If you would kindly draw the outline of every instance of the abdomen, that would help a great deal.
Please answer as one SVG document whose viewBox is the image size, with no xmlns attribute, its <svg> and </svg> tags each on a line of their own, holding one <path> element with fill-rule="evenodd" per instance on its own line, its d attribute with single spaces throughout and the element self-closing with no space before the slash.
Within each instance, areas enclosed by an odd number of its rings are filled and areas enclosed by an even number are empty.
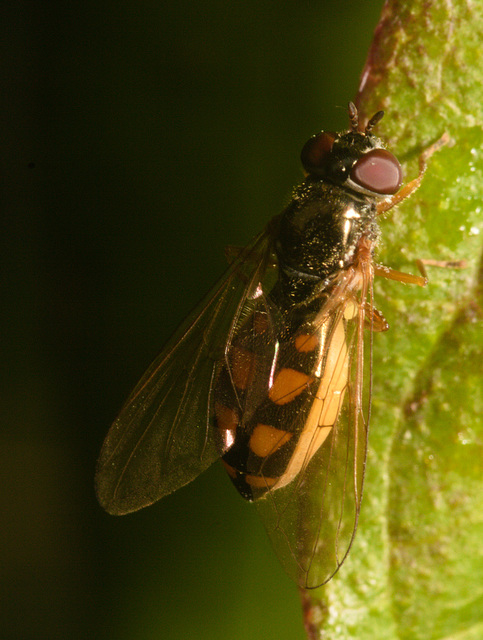
<svg viewBox="0 0 483 640">
<path fill-rule="evenodd" d="M 346 342 L 346 320 L 341 313 L 325 317 L 322 312 L 310 321 L 298 324 L 282 322 L 283 329 L 277 331 L 268 307 L 265 311 L 255 310 L 238 333 L 227 351 L 225 363 L 218 376 L 214 391 L 214 423 L 228 451 L 223 455 L 223 463 L 234 485 L 245 499 L 254 500 L 293 481 L 323 444 L 338 419 L 347 383 L 348 367 L 348 350 Z"/>
</svg>

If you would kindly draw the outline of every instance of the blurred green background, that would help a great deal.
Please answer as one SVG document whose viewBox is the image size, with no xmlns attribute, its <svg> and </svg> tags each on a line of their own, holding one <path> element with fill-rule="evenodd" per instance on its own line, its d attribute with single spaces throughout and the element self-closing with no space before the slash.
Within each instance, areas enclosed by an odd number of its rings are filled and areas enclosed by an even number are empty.
<svg viewBox="0 0 483 640">
<path fill-rule="evenodd" d="M 160 639 L 303 640 L 298 592 L 279 567 L 254 509 L 239 499 L 218 464 L 189 486 L 147 510 L 122 518 L 109 517 L 97 505 L 93 490 L 95 460 L 104 435 L 130 389 L 173 330 L 224 270 L 223 246 L 245 244 L 286 202 L 293 184 L 302 179 L 298 156 L 305 139 L 322 128 L 346 128 L 346 102 L 355 96 L 360 72 L 383 1 L 325 0 L 274 2 L 169 1 L 4 3 L 0 17 L 2 37 L 1 73 L 2 267 L 2 380 L 0 463 L 2 490 L 0 636 L 5 639 Z"/>
</svg>

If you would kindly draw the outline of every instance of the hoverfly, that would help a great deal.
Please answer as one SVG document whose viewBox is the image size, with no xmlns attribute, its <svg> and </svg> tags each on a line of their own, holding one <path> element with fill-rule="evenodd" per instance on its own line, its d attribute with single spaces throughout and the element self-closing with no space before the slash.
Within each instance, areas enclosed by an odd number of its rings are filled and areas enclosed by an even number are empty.
<svg viewBox="0 0 483 640">
<path fill-rule="evenodd" d="M 304 145 L 301 158 L 307 177 L 294 191 L 291 202 L 248 247 L 233 256 L 227 273 L 180 328 L 136 386 L 107 435 L 99 459 L 96 477 L 97 498 L 110 514 L 125 514 L 147 506 L 191 481 L 220 457 L 233 484 L 245 499 L 256 502 L 275 549 L 288 574 L 303 588 L 317 587 L 328 581 L 342 564 L 352 544 L 360 510 L 366 457 L 372 374 L 372 337 L 364 350 L 364 335 L 389 328 L 383 317 L 373 306 L 373 280 L 375 275 L 423 286 L 426 278 L 397 272 L 375 264 L 372 256 L 380 235 L 377 217 L 411 194 L 421 183 L 427 157 L 443 143 L 436 143 L 420 157 L 420 175 L 401 189 L 402 171 L 398 160 L 371 131 L 384 115 L 378 112 L 361 128 L 356 107 L 349 103 L 350 130 L 342 133 L 320 132 Z"/>
</svg>

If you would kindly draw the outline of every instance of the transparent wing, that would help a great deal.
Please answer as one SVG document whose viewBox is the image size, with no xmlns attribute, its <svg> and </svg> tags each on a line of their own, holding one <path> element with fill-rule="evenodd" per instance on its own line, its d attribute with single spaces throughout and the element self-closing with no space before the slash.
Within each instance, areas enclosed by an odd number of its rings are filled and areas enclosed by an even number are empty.
<svg viewBox="0 0 483 640">
<path fill-rule="evenodd" d="M 357 296 L 344 294 L 345 282 L 341 285 L 337 294 L 327 301 L 312 326 L 312 335 L 307 335 L 307 342 L 323 333 L 323 348 L 313 373 L 314 379 L 304 403 L 291 418 L 293 422 L 290 432 L 299 433 L 299 440 L 286 472 L 277 483 L 269 482 L 270 489 L 256 503 L 279 559 L 289 575 L 303 588 L 315 588 L 327 582 L 335 574 L 349 552 L 356 530 L 361 500 L 367 445 L 371 376 L 371 345 L 367 345 L 368 355 L 364 366 L 363 337 L 366 318 L 372 319 L 372 280 L 368 279 Z M 280 368 L 289 368 L 293 365 L 289 359 L 279 364 Z M 366 385 L 365 401 L 362 392 L 363 381 Z M 269 458 L 264 465 L 270 469 Z M 369 290 L 369 302 L 364 301 Z"/>
<path fill-rule="evenodd" d="M 138 383 L 111 428 L 102 447 L 96 473 L 96 489 L 99 501 L 110 514 L 120 515 L 137 510 L 154 502 L 191 481 L 209 466 L 222 453 L 210 427 L 210 390 L 218 362 L 223 358 L 225 345 L 249 302 L 261 279 L 270 269 L 272 262 L 270 232 L 264 232 L 248 247 L 239 253 L 220 282 L 200 304 L 172 338 Z"/>
</svg>

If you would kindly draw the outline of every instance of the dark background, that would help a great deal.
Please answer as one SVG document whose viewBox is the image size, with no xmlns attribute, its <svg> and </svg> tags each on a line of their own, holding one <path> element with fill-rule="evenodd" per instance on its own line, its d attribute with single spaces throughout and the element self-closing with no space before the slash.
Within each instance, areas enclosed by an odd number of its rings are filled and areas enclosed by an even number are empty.
<svg viewBox="0 0 483 640">
<path fill-rule="evenodd" d="M 15 2 L 1 9 L 1 81 L 2 351 L 0 462 L 2 503 L 0 590 L 0 637 L 21 639 L 212 640 L 303 639 L 297 591 L 279 566 L 254 509 L 240 500 L 217 464 L 195 482 L 152 508 L 121 519 L 105 515 L 96 503 L 93 488 L 95 460 L 104 435 L 129 390 L 173 330 L 224 269 L 223 246 L 244 244 L 283 206 L 301 174 L 298 157 L 303 142 L 317 130 L 346 127 L 346 102 L 355 96 L 360 72 L 383 3 L 344 0 L 289 2 L 153 1 Z"/>
</svg>

